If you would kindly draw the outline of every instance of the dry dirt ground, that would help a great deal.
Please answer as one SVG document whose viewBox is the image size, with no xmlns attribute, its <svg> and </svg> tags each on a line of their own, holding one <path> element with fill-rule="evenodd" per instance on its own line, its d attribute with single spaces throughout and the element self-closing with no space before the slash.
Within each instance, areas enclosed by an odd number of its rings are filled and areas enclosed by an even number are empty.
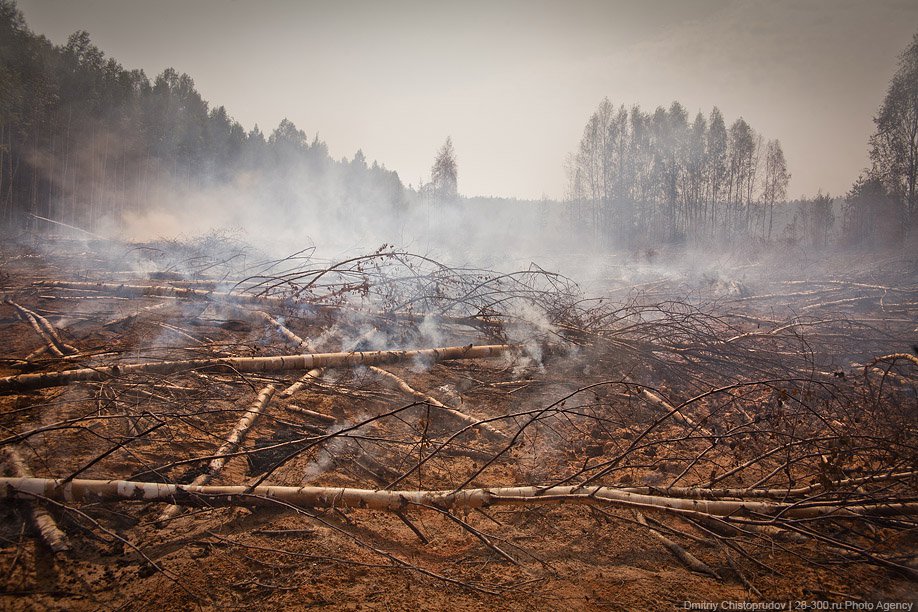
<svg viewBox="0 0 918 612">
<path fill-rule="evenodd" d="M 329 369 L 286 396 L 303 371 L 249 372 L 200 365 L 167 374 L 107 372 L 94 381 L 4 391 L 0 398 L 0 449 L 6 453 L 5 476 L 16 476 L 10 450 L 33 477 L 190 483 L 223 451 L 225 466 L 209 480 L 211 485 L 263 484 L 405 490 L 447 490 L 520 485 L 588 484 L 682 499 L 695 495 L 803 506 L 825 503 L 842 509 L 817 518 L 741 511 L 727 516 L 672 511 L 649 504 L 539 502 L 466 510 L 408 505 L 402 514 L 344 507 L 309 508 L 283 504 L 185 508 L 173 519 L 159 522 L 165 503 L 15 499 L 9 488 L 0 504 L 0 606 L 6 609 L 152 609 L 225 608 L 666 610 L 691 602 L 916 601 L 917 402 L 913 343 L 918 342 L 918 263 L 904 256 L 773 279 L 702 278 L 609 284 L 602 296 L 583 296 L 568 281 L 534 272 L 512 278 L 477 270 L 451 270 L 420 258 L 386 252 L 335 265 L 305 259 L 265 264 L 231 244 L 90 245 L 59 240 L 36 246 L 7 244 L 0 252 L 0 376 L 182 359 L 508 343 L 513 350 L 497 358 L 431 362 L 415 359 L 380 366 L 429 399 L 420 401 L 367 367 Z M 237 448 L 223 444 L 266 384 L 278 388 Z M 48 511 L 70 547 L 55 554 L 39 535 L 32 517 L 36 506 Z M 430 398 L 497 429 L 497 441 L 445 413 Z M 61 357 L 49 347 L 49 331 L 27 313 L 44 318 L 59 336 Z M 296 347 L 290 331 L 309 345 Z"/>
</svg>

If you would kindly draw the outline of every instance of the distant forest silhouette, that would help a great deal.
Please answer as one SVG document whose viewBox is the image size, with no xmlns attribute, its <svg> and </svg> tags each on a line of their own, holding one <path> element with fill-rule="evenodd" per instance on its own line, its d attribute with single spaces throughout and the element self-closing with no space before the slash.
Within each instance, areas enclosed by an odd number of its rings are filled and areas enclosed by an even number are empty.
<svg viewBox="0 0 918 612">
<path fill-rule="evenodd" d="M 434 161 L 431 181 L 407 189 L 398 174 L 356 152 L 353 159 L 333 160 L 318 133 L 312 138 L 286 118 L 267 136 L 256 126 L 248 132 L 221 106 L 212 106 L 200 96 L 191 77 L 170 67 L 151 80 L 142 70 L 129 70 L 94 46 L 87 31 L 74 32 L 62 47 L 30 31 L 14 1 L 0 0 L 0 224 L 10 229 L 32 228 L 44 218 L 94 231 L 101 227 L 117 227 L 124 215 L 160 207 L 168 194 L 216 185 L 254 185 L 279 215 L 304 205 L 333 211 L 340 220 L 367 213 L 395 217 L 422 206 L 462 206 L 466 199 L 458 196 L 456 156 L 449 139 Z M 566 224 L 562 232 L 595 249 L 648 244 L 702 244 L 750 239 L 824 246 L 837 236 L 849 244 L 895 243 L 907 236 L 916 225 L 918 158 L 918 34 L 901 57 L 899 68 L 875 120 L 878 130 L 869 142 L 871 165 L 854 183 L 839 211 L 826 193 L 787 204 L 788 165 L 778 139 L 765 139 L 740 117 L 728 125 L 716 106 L 707 116 L 699 112 L 693 119 L 678 101 L 650 113 L 603 100 L 586 124 L 579 148 L 568 157 L 569 189 L 564 201 L 523 202 L 520 214 L 543 215 L 548 204 L 553 224 Z M 493 199 L 493 206 L 520 205 L 520 201 Z"/>
</svg>

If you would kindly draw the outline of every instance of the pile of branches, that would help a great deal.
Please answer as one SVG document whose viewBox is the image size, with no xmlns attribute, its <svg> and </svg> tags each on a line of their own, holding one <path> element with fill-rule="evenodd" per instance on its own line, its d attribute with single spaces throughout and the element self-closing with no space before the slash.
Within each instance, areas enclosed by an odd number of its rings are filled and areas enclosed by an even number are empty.
<svg viewBox="0 0 918 612">
<path fill-rule="evenodd" d="M 532 580 L 547 563 L 513 536 L 519 530 L 487 513 L 506 507 L 518 512 L 544 511 L 558 505 L 587 508 L 598 524 L 624 524 L 660 544 L 688 569 L 716 581 L 733 581 L 758 598 L 781 569 L 767 560 L 776 549 L 817 568 L 866 563 L 909 580 L 916 579 L 913 536 L 918 512 L 916 357 L 902 351 L 838 364 L 838 356 L 889 345 L 900 329 L 886 320 L 865 321 L 826 307 L 782 319 L 754 308 L 741 314 L 720 302 L 689 303 L 643 291 L 598 299 L 585 298 L 573 280 L 536 268 L 510 274 L 452 268 L 426 257 L 387 249 L 335 263 L 317 262 L 307 252 L 278 262 L 228 256 L 213 277 L 214 258 L 184 261 L 180 275 L 148 271 L 146 281 L 115 266 L 73 278 L 45 278 L 29 285 L 7 282 L 5 309 L 20 353 L 4 355 L 8 375 L 0 378 L 5 474 L 0 496 L 23 509 L 40 538 L 62 555 L 85 530 L 177 583 L 181 577 L 146 553 L 138 523 L 168 530 L 173 523 L 201 521 L 221 507 L 283 509 L 347 537 L 388 565 L 472 590 L 498 594 Z M 494 580 L 449 563 L 430 568 L 381 547 L 330 520 L 329 515 L 350 511 L 391 513 L 424 544 L 430 540 L 416 517 L 432 514 L 459 526 L 498 562 L 515 568 L 511 580 Z"/>
</svg>

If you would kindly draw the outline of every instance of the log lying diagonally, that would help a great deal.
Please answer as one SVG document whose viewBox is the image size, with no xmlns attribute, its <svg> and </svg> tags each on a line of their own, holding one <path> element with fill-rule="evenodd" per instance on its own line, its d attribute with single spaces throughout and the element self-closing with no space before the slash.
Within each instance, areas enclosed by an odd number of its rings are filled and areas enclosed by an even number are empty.
<svg viewBox="0 0 918 612">
<path fill-rule="evenodd" d="M 29 511 L 32 521 L 42 538 L 51 549 L 56 553 L 67 551 L 70 547 L 66 536 L 59 528 L 54 519 L 45 508 L 36 504 L 29 504 Z M 16 477 L 31 477 L 24 461 L 16 449 L 11 446 L 0 447 L 0 457 L 6 464 L 10 472 Z"/>
<path fill-rule="evenodd" d="M 388 371 L 371 365 L 370 370 L 389 386 L 402 392 L 416 400 L 424 403 L 436 409 L 440 414 L 457 422 L 462 426 L 471 427 L 483 433 L 484 436 L 494 441 L 508 441 L 508 435 L 459 411 L 444 404 L 435 398 L 414 389 L 403 379 Z"/>
<path fill-rule="evenodd" d="M 308 351 L 312 350 L 307 342 L 267 312 L 238 307 L 233 308 L 235 313 L 255 322 L 266 322 L 298 350 Z M 306 386 L 310 382 L 317 380 L 324 374 L 324 368 L 313 368 L 301 376 L 299 380 L 285 388 L 279 395 L 284 398 L 292 397 Z"/>
<path fill-rule="evenodd" d="M 195 478 L 191 484 L 195 486 L 207 485 L 211 480 L 221 472 L 228 459 L 227 455 L 234 452 L 243 442 L 249 430 L 270 401 L 274 394 L 276 389 L 275 385 L 267 385 L 259 394 L 252 406 L 246 410 L 224 442 L 216 452 L 216 456 L 209 464 L 206 471 Z M 180 514 L 182 507 L 175 505 L 170 505 L 162 513 L 156 521 L 161 523 L 169 520 Z"/>
<path fill-rule="evenodd" d="M 710 576 L 717 579 L 722 579 L 716 571 L 656 529 L 649 524 L 643 514 L 639 511 L 635 511 L 634 514 L 637 522 L 647 528 L 650 534 L 662 544 L 681 562 L 691 570 L 700 573 Z"/>
<path fill-rule="evenodd" d="M 465 346 L 424 349 L 354 352 L 321 353 L 264 357 L 235 357 L 164 361 L 148 363 L 118 365 L 19 375 L 0 378 L 0 394 L 71 384 L 75 382 L 98 381 L 124 375 L 149 373 L 163 375 L 205 368 L 224 367 L 238 372 L 253 373 L 263 373 L 293 371 L 306 371 L 316 368 L 341 367 L 382 364 L 408 361 L 416 359 L 432 363 L 448 360 L 497 357 L 506 354 L 513 349 L 512 345 L 470 345 Z"/>
<path fill-rule="evenodd" d="M 60 357 L 78 352 L 75 348 L 63 342 L 53 325 L 43 317 L 37 313 L 22 306 L 10 300 L 5 301 L 16 310 L 22 318 L 30 324 L 36 332 L 46 343 L 46 349 L 56 356 Z"/>
<path fill-rule="evenodd" d="M 653 405 L 672 415 L 675 420 L 692 429 L 699 429 L 706 434 L 711 435 L 705 428 L 699 426 L 693 419 L 676 408 L 657 394 L 646 388 L 641 388 L 640 393 L 643 398 Z"/>
<path fill-rule="evenodd" d="M 194 486 L 118 480 L 74 479 L 68 482 L 56 478 L 0 478 L 0 499 L 25 499 L 46 498 L 61 502 L 104 502 L 127 501 L 158 502 L 197 507 L 224 506 L 271 506 L 280 503 L 306 508 L 353 508 L 395 512 L 414 506 L 431 506 L 445 510 L 477 509 L 500 505 L 549 504 L 575 504 L 614 505 L 683 514 L 728 517 L 775 517 L 783 519 L 854 518 L 869 516 L 918 516 L 918 501 L 854 502 L 833 501 L 800 503 L 786 503 L 740 500 L 703 500 L 638 494 L 614 488 L 598 486 L 583 487 L 571 486 L 541 487 L 527 486 L 438 491 L 408 490 L 398 491 L 327 487 L 257 486 Z"/>
</svg>

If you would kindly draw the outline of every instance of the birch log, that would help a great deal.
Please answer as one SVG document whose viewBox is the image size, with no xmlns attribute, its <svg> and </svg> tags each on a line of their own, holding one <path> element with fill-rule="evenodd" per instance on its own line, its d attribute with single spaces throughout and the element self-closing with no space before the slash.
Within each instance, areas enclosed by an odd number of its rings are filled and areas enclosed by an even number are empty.
<svg viewBox="0 0 918 612">
<path fill-rule="evenodd" d="M 238 307 L 233 308 L 239 314 L 251 320 L 265 322 L 269 324 L 297 349 L 307 351 L 311 350 L 307 342 L 267 312 Z M 304 388 L 307 383 L 319 379 L 324 372 L 324 368 L 315 368 L 310 370 L 298 380 L 279 393 L 282 398 L 290 398 Z"/>
<path fill-rule="evenodd" d="M 408 361 L 416 359 L 432 362 L 460 359 L 485 358 L 504 355 L 512 349 L 511 345 L 469 345 L 465 346 L 409 350 L 323 353 L 246 358 L 234 357 L 181 360 L 134 364 L 128 364 L 19 375 L 0 378 L 0 395 L 22 391 L 70 384 L 75 382 L 98 381 L 124 375 L 150 373 L 162 375 L 205 368 L 224 367 L 237 372 L 256 373 L 279 372 L 331 367 L 361 366 Z"/>
<path fill-rule="evenodd" d="M 166 297 L 203 300 L 241 304 L 284 304 L 297 301 L 295 296 L 269 295 L 261 295 L 246 293 L 236 293 L 186 287 L 161 286 L 77 281 L 38 281 L 34 286 L 99 292 L 120 297 Z M 344 312 L 353 315 L 397 321 L 419 323 L 432 316 L 434 320 L 482 329 L 494 330 L 500 327 L 500 322 L 478 316 L 453 316 L 431 313 L 393 312 L 373 312 L 346 306 L 309 303 L 301 300 L 299 304 L 313 312 L 334 315 Z"/>
<path fill-rule="evenodd" d="M 694 429 L 698 428 L 693 419 L 686 415 L 664 400 L 657 394 L 646 388 L 641 387 L 641 396 L 646 400 L 666 412 L 671 414 L 676 421 L 690 428 Z M 700 428 L 701 431 L 708 433 L 706 429 Z"/>
<path fill-rule="evenodd" d="M 224 442 L 216 452 L 216 457 L 210 462 L 206 471 L 198 476 L 192 481 L 191 486 L 202 486 L 207 484 L 221 472 L 228 459 L 227 455 L 235 452 L 243 442 L 248 432 L 258 417 L 270 401 L 274 394 L 276 389 L 275 385 L 268 385 L 261 391 L 253 404 L 239 420 Z M 181 507 L 177 505 L 169 505 L 158 518 L 156 522 L 165 522 L 177 516 L 181 511 Z"/>
<path fill-rule="evenodd" d="M 7 300 L 7 303 L 17 310 L 22 319 L 28 322 L 36 332 L 45 342 L 47 346 L 47 350 L 59 357 L 72 353 L 78 352 L 73 347 L 65 344 L 58 334 L 53 325 L 42 316 L 14 302 Z"/>
<path fill-rule="evenodd" d="M 262 303 L 283 301 L 278 298 L 239 293 L 220 292 L 211 290 L 181 287 L 121 284 L 117 283 L 65 281 L 40 281 L 34 285 L 50 288 L 58 288 L 91 291 L 95 291 L 117 296 L 130 297 L 168 297 L 224 301 L 244 303 Z"/>
<path fill-rule="evenodd" d="M 691 570 L 700 573 L 719 579 L 722 577 L 709 566 L 656 529 L 650 526 L 641 512 L 636 511 L 635 515 L 637 522 L 646 527 L 654 538 L 662 544 L 681 562 Z"/>
<path fill-rule="evenodd" d="M 53 517 L 44 508 L 31 502 L 29 509 L 32 521 L 42 539 L 55 553 L 67 551 L 70 547 L 65 534 L 59 529 Z M 7 446 L 0 449 L 11 474 L 18 478 L 30 477 L 30 473 L 19 453 L 13 447 Z"/>
<path fill-rule="evenodd" d="M 786 503 L 740 500 L 702 500 L 637 494 L 614 488 L 597 486 L 585 487 L 570 486 L 542 487 L 532 486 L 467 489 L 457 491 L 379 490 L 328 487 L 256 486 L 197 486 L 118 480 L 74 479 L 68 482 L 59 479 L 0 477 L 0 499 L 29 499 L 39 496 L 62 502 L 105 502 L 128 501 L 160 502 L 191 506 L 273 506 L 280 502 L 306 508 L 352 508 L 385 511 L 403 511 L 412 505 L 431 506 L 446 510 L 477 509 L 501 505 L 570 504 L 611 505 L 700 516 L 740 517 L 747 516 L 787 519 L 811 519 L 828 517 L 839 519 L 872 516 L 918 516 L 918 501 L 891 501 L 847 504 L 841 501 Z"/>
<path fill-rule="evenodd" d="M 488 424 L 477 420 L 459 411 L 445 405 L 433 397 L 416 390 L 400 377 L 376 366 L 370 366 L 370 370 L 378 376 L 389 386 L 399 390 L 418 401 L 422 402 L 436 408 L 438 412 L 467 427 L 472 427 L 481 432 L 488 438 L 494 441 L 505 441 L 509 438 L 503 433 Z"/>
</svg>

